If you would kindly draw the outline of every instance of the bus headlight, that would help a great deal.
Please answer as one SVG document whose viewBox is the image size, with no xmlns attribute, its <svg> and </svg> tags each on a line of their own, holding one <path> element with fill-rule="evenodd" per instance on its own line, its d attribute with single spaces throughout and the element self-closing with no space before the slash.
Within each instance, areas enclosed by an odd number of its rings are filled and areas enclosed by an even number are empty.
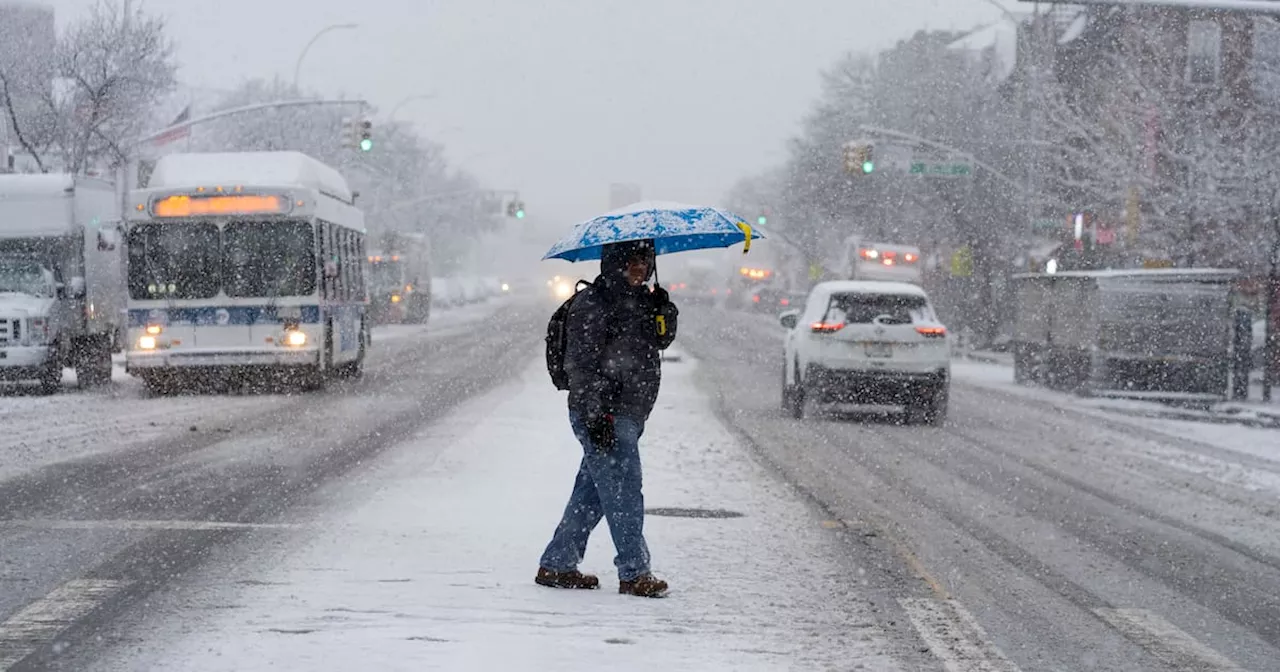
<svg viewBox="0 0 1280 672">
<path fill-rule="evenodd" d="M 287 346 L 296 347 L 304 346 L 307 342 L 307 337 L 304 332 L 297 330 L 286 330 L 284 341 Z"/>
<path fill-rule="evenodd" d="M 158 335 L 163 331 L 163 327 L 158 324 L 148 324 L 145 328 L 146 333 L 153 336 Z"/>
<path fill-rule="evenodd" d="M 157 346 L 157 340 L 155 336 L 151 335 L 142 335 L 138 341 L 138 347 L 142 350 L 154 350 Z"/>
</svg>

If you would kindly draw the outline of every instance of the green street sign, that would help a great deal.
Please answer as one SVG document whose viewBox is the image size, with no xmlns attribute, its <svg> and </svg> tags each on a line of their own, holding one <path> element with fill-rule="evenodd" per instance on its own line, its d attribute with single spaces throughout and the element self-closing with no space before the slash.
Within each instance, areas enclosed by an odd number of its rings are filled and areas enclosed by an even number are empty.
<svg viewBox="0 0 1280 672">
<path fill-rule="evenodd" d="M 972 168 L 969 164 L 946 162 L 941 163 L 919 162 L 910 163 L 909 174 L 929 176 L 966 176 L 971 174 Z"/>
</svg>

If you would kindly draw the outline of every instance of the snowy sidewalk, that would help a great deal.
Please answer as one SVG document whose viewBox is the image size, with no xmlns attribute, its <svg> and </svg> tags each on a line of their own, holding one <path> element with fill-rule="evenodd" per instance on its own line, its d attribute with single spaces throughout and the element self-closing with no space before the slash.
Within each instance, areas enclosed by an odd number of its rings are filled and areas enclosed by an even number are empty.
<svg viewBox="0 0 1280 672">
<path fill-rule="evenodd" d="M 582 569 L 601 575 L 601 591 L 561 591 L 536 586 L 532 581 L 539 555 L 554 528 L 572 484 L 580 452 L 568 429 L 563 394 L 554 393 L 540 360 L 520 380 L 472 402 L 389 454 L 363 476 L 338 488 L 303 516 L 325 520 L 293 531 L 258 531 L 246 544 L 219 552 L 203 570 L 155 596 L 115 634 L 121 640 L 90 669 L 265 670 L 543 670 L 898 669 L 886 652 L 891 650 L 856 590 L 858 572 L 839 561 L 839 542 L 789 489 L 769 476 L 716 420 L 708 401 L 691 380 L 696 363 L 686 356 L 665 365 L 661 399 L 641 442 L 647 507 L 726 510 L 744 514 L 735 518 L 647 517 L 646 528 L 656 573 L 673 585 L 669 598 L 657 600 L 618 595 L 607 526 L 600 524 Z"/>
</svg>

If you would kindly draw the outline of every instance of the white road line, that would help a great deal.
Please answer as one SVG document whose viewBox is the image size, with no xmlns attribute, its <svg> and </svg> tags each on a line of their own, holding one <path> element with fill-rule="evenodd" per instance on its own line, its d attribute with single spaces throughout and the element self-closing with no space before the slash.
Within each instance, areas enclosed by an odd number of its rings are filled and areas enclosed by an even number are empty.
<svg viewBox="0 0 1280 672">
<path fill-rule="evenodd" d="M 989 641 L 987 635 L 972 615 L 955 600 L 939 600 L 924 598 L 900 598 L 900 602 L 912 624 L 932 653 L 943 665 L 948 672 L 1019 672 L 1019 668 L 1007 658 L 999 648 Z"/>
<path fill-rule="evenodd" d="M 0 529 L 63 529 L 86 530 L 111 529 L 118 530 L 209 531 L 244 529 L 300 529 L 303 525 L 284 523 L 247 523 L 212 521 L 174 520 L 74 520 L 44 519 L 22 519 L 20 520 L 0 520 Z"/>
<path fill-rule="evenodd" d="M 1093 610 L 1095 614 L 1122 633 L 1126 637 L 1175 669 L 1199 672 L 1238 672 L 1242 669 L 1216 651 L 1201 643 L 1171 623 L 1149 610 L 1132 608 L 1110 609 L 1101 608 Z"/>
<path fill-rule="evenodd" d="M 0 670 L 7 670 L 41 647 L 51 642 L 77 620 L 86 616 L 101 604 L 128 586 L 128 582 L 107 580 L 81 579 L 69 581 L 60 586 L 45 597 L 25 607 L 0 625 Z"/>
</svg>

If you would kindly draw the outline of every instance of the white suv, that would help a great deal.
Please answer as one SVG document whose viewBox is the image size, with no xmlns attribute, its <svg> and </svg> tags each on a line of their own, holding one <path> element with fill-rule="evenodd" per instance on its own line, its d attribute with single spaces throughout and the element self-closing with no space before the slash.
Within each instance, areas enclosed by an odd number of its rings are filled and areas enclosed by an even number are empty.
<svg viewBox="0 0 1280 672">
<path fill-rule="evenodd" d="M 924 289 L 908 283 L 871 281 L 839 281 L 819 283 L 810 293 L 803 309 L 783 312 L 780 319 L 786 330 L 782 387 L 782 409 L 797 418 L 803 418 L 807 399 L 817 403 L 844 403 L 904 406 L 910 422 L 940 424 L 946 415 L 949 392 L 951 354 L 945 326 L 939 322 Z"/>
</svg>

